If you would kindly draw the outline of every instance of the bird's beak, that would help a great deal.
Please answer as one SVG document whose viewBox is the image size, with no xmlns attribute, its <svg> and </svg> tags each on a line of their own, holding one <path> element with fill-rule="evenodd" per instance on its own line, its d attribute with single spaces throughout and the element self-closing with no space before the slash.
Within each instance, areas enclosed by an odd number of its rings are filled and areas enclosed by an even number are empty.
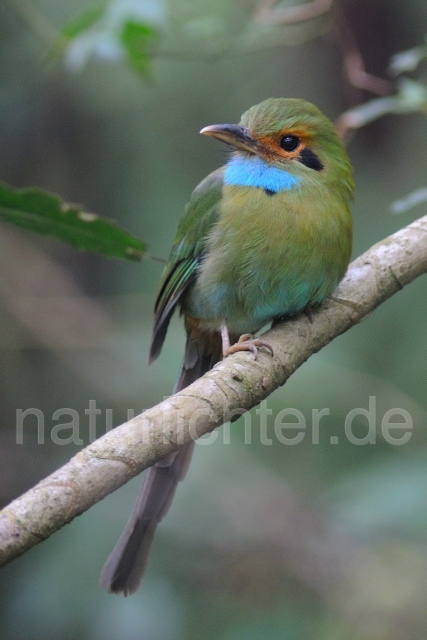
<svg viewBox="0 0 427 640">
<path fill-rule="evenodd" d="M 220 140 L 238 149 L 244 150 L 253 154 L 259 154 L 261 145 L 250 133 L 245 127 L 239 125 L 229 124 L 222 124 L 218 125 L 211 125 L 203 128 L 200 133 Z"/>
</svg>

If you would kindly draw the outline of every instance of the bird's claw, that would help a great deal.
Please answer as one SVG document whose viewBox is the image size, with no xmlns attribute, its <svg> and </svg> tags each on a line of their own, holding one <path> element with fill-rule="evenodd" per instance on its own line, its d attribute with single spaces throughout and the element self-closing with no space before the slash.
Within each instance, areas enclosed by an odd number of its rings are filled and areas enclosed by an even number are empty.
<svg viewBox="0 0 427 640">
<path fill-rule="evenodd" d="M 310 324 L 313 324 L 314 320 L 314 312 L 313 308 L 308 306 L 304 310 L 305 315 L 308 317 Z"/>
<path fill-rule="evenodd" d="M 259 347 L 267 350 L 274 357 L 274 351 L 270 344 L 258 338 L 254 338 L 253 334 L 244 334 L 239 338 L 238 342 L 228 347 L 224 352 L 224 358 L 234 353 L 241 351 L 249 351 L 253 353 L 255 361 L 257 359 Z"/>
</svg>

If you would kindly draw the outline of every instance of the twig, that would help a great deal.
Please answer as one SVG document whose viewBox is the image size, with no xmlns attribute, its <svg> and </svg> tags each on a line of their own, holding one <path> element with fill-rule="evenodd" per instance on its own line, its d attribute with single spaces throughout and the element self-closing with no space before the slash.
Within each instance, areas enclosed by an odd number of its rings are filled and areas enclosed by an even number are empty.
<svg viewBox="0 0 427 640">
<path fill-rule="evenodd" d="M 219 363 L 214 369 L 181 392 L 113 430 L 84 449 L 61 468 L 0 512 L 0 564 L 5 564 L 44 539 L 146 468 L 180 446 L 209 432 L 228 420 L 239 410 L 249 410 L 283 384 L 300 365 L 334 338 L 363 320 L 384 301 L 427 270 L 427 215 L 370 248 L 351 264 L 347 274 L 335 293 L 315 314 L 313 325 L 304 314 L 277 326 L 265 335 L 274 350 L 275 357 L 261 353 L 255 362 L 248 354 L 236 354 Z"/>
<path fill-rule="evenodd" d="M 47 19 L 44 15 L 37 10 L 33 4 L 24 0 L 6 0 L 12 10 L 22 21 L 34 35 L 49 46 L 55 46 L 60 53 L 62 51 L 61 40 L 61 34 Z"/>
<path fill-rule="evenodd" d="M 288 24 L 305 21 L 314 18 L 318 17 L 330 11 L 334 0 L 314 0 L 300 6 L 294 7 L 287 7 L 279 8 L 275 7 L 277 0 L 263 0 L 256 8 L 254 14 L 254 20 L 259 23 L 271 25 L 284 24 Z"/>
<path fill-rule="evenodd" d="M 368 91 L 377 95 L 387 95 L 393 90 L 393 84 L 389 81 L 371 74 L 366 71 L 363 58 L 347 19 L 343 11 L 340 7 L 336 6 L 335 9 L 338 37 L 343 53 L 343 60 L 344 70 L 349 84 L 357 89 Z"/>
</svg>

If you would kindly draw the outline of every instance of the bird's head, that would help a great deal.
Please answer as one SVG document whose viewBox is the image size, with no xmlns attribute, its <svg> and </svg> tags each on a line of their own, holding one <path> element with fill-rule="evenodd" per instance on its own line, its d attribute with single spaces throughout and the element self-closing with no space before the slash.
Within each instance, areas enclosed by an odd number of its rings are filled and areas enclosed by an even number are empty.
<svg viewBox="0 0 427 640">
<path fill-rule="evenodd" d="M 325 178 L 328 183 L 338 183 L 346 192 L 347 197 L 351 197 L 354 186 L 351 165 L 343 145 L 333 124 L 316 106 L 302 99 L 272 98 L 252 107 L 243 114 L 239 125 L 225 124 L 207 126 L 201 130 L 202 134 L 218 139 L 232 146 L 239 157 L 260 157 L 267 165 L 283 170 L 300 179 L 315 172 L 319 177 Z"/>
</svg>

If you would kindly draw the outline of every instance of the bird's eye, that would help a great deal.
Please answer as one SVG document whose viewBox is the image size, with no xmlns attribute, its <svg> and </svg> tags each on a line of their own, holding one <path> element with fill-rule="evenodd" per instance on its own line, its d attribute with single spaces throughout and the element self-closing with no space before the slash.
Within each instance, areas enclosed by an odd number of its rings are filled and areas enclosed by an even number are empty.
<svg viewBox="0 0 427 640">
<path fill-rule="evenodd" d="M 281 148 L 288 152 L 291 152 L 297 149 L 300 143 L 300 141 L 298 137 L 294 135 L 284 135 L 280 140 L 280 144 Z"/>
</svg>

